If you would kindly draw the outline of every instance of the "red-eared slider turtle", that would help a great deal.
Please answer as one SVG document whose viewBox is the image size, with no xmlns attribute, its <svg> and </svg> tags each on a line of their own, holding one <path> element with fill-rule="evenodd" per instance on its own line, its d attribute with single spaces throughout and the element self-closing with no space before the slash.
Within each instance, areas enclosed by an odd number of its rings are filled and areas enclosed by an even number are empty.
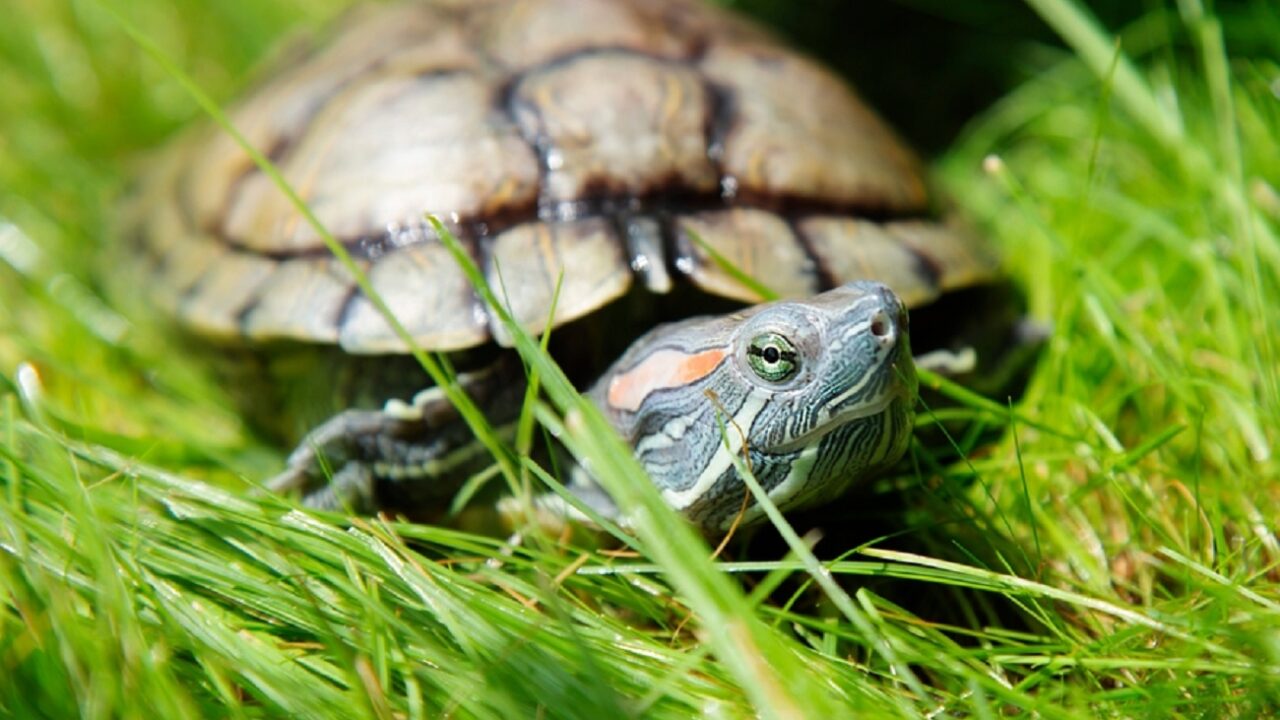
<svg viewBox="0 0 1280 720">
<path fill-rule="evenodd" d="M 293 60 L 230 113 L 235 126 L 274 162 L 322 222 L 356 256 L 375 288 L 422 347 L 448 353 L 467 374 L 469 389 L 496 422 L 512 417 L 525 383 L 503 331 L 423 217 L 440 216 L 466 246 L 518 320 L 535 332 L 545 331 L 557 283 L 553 339 L 560 361 L 604 410 L 675 508 L 710 533 L 730 523 L 744 502 L 730 455 L 747 450 L 756 475 L 783 509 L 821 502 L 901 457 L 909 441 L 916 388 L 904 308 L 948 303 L 944 295 L 997 278 L 984 246 L 936 218 L 916 159 L 838 77 L 734 14 L 693 0 L 437 0 L 374 8 L 346 16 L 320 49 Z M 276 487 L 299 487 L 311 505 L 361 510 L 439 502 L 485 459 L 438 391 L 411 392 L 428 384 L 405 358 L 406 348 L 286 197 L 229 136 L 207 127 L 178 142 L 144 183 L 136 236 L 164 304 L 191 330 L 256 357 L 270 382 L 249 387 L 260 423 L 315 426 L 318 407 L 338 402 L 337 412 L 303 441 Z M 607 514 L 615 510 L 579 471 L 575 489 Z M 734 267 L 784 298 L 768 305 Z M 723 441 L 717 414 L 743 432 Z M 322 371 L 288 372 L 310 357 Z"/>
</svg>

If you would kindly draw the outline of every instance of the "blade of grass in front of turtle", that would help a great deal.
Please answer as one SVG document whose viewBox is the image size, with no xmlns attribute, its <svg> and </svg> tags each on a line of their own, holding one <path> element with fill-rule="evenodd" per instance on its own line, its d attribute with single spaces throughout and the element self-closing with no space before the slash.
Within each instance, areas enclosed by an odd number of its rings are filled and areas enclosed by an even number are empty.
<svg viewBox="0 0 1280 720">
<path fill-rule="evenodd" d="M 540 375 L 536 368 L 527 368 L 527 385 L 520 412 L 515 441 L 515 451 L 522 460 L 521 466 L 522 470 L 527 469 L 532 464 L 528 459 L 532 450 L 535 425 L 534 406 L 540 390 Z M 555 326 L 555 319 L 563 283 L 564 276 L 563 269 L 557 277 L 547 312 L 543 331 L 540 338 L 540 348 L 543 353 L 547 353 L 551 336 Z M 495 260 L 493 265 L 501 284 L 507 312 L 512 313 L 500 263 Z M 521 498 L 527 502 L 530 496 L 531 488 L 527 482 L 523 482 L 519 489 Z M 544 438 L 548 440 L 549 455 L 554 461 L 554 450 L 551 446 L 550 438 Z M 527 475 L 522 471 L 521 477 L 522 481 L 527 480 Z"/>
<path fill-rule="evenodd" d="M 519 483 L 516 466 L 510 452 L 500 440 L 485 416 L 446 369 L 444 360 L 423 350 L 372 285 L 367 275 L 358 265 L 344 246 L 328 231 L 271 160 L 251 143 L 234 125 L 219 105 L 165 55 L 163 51 L 114 8 L 104 2 L 98 2 L 99 6 L 156 62 L 177 81 L 211 119 L 238 144 L 253 162 L 283 194 L 349 274 L 361 291 L 371 302 L 399 339 L 457 410 L 476 438 L 494 458 L 511 486 L 516 488 Z"/>
<path fill-rule="evenodd" d="M 730 440 L 723 410 L 717 407 L 716 417 L 722 443 L 729 452 L 733 465 L 756 502 L 785 541 L 792 555 L 799 559 L 806 571 L 848 621 L 856 628 L 864 640 L 882 657 L 888 662 L 894 673 L 917 697 L 927 697 L 927 692 L 908 664 L 902 661 L 890 643 L 883 638 L 876 627 L 854 603 L 847 593 L 837 584 L 773 502 L 755 477 L 753 470 L 746 460 L 746 437 L 741 438 L 742 453 L 735 452 Z M 916 711 L 899 696 L 902 713 L 907 716 Z M 741 433 L 742 429 L 735 426 L 734 432 Z"/>
<path fill-rule="evenodd" d="M 681 230 L 687 233 L 694 243 L 712 260 L 713 264 L 759 297 L 760 301 L 773 301 L 779 299 L 780 295 L 764 283 L 740 268 L 698 234 L 690 228 L 685 227 Z"/>
<path fill-rule="evenodd" d="M 555 476 L 538 465 L 531 456 L 535 420 L 540 420 L 548 450 L 548 454 L 554 468 L 556 453 L 554 437 L 563 436 L 563 428 L 550 418 L 544 407 L 540 407 L 537 399 L 541 384 L 538 369 L 525 363 L 527 384 L 515 433 L 514 448 L 520 461 L 522 481 L 527 480 L 527 473 L 531 473 L 570 506 L 625 545 L 637 550 L 635 539 L 624 532 L 614 523 L 586 504 L 572 492 Z M 547 354 L 563 282 L 563 270 L 557 277 L 539 345 L 541 353 Z M 531 488 L 526 481 L 511 491 L 522 503 L 527 519 L 536 522 L 537 513 L 533 505 Z M 512 314 L 501 265 L 495 261 L 494 268 L 499 280 L 506 312 Z M 466 501 L 462 491 L 453 501 L 453 507 L 458 508 Z"/>
<path fill-rule="evenodd" d="M 583 502 L 551 474 L 528 457 L 522 458 L 524 466 L 547 487 L 572 507 L 617 540 L 623 546 L 629 547 L 638 552 L 643 552 L 642 547 L 637 543 L 635 538 L 625 532 L 612 520 L 603 516 L 596 510 Z M 540 403 L 535 403 L 534 414 L 540 423 L 549 428 L 553 436 L 563 436 L 563 425 L 558 417 L 547 407 Z"/>
<path fill-rule="evenodd" d="M 831 717 L 839 704 L 828 685 L 816 680 L 814 667 L 804 662 L 792 646 L 753 613 L 740 590 L 716 569 L 705 541 L 666 504 L 654 485 L 599 410 L 579 394 L 553 360 L 541 350 L 536 341 L 503 309 L 474 261 L 437 218 L 427 218 L 487 306 L 496 314 L 514 339 L 516 348 L 531 367 L 539 369 L 546 393 L 566 418 L 564 440 L 578 457 L 589 458 L 593 475 L 615 499 L 642 541 L 644 553 L 659 562 L 707 630 L 706 638 L 759 710 L 770 717 Z"/>
</svg>

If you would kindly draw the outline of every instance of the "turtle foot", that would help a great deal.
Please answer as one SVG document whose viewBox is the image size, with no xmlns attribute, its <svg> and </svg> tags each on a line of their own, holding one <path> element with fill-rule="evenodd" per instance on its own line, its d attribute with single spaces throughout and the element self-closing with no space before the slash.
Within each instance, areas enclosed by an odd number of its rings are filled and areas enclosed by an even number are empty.
<svg viewBox="0 0 1280 720">
<path fill-rule="evenodd" d="M 439 387 L 419 392 L 410 402 L 391 400 L 380 410 L 345 410 L 312 430 L 288 458 L 286 469 L 267 483 L 267 489 L 277 493 L 301 492 L 303 505 L 316 509 L 367 514 L 387 509 L 414 514 L 444 507 L 467 479 L 493 461 Z M 493 370 L 458 377 L 459 381 L 492 422 L 503 424 L 516 415 L 525 384 L 506 373 Z"/>
</svg>

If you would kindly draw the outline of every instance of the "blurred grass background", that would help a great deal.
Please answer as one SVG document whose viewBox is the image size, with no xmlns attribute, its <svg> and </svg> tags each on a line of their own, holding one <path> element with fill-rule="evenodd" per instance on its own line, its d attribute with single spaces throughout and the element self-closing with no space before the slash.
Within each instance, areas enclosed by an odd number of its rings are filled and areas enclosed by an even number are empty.
<svg viewBox="0 0 1280 720">
<path fill-rule="evenodd" d="M 115 270 L 111 228 L 138 155 L 201 114 L 173 77 L 148 59 L 97 1 L 13 0 L 0 27 L 0 607 L 0 715 L 58 717 L 234 716 L 381 717 L 818 716 L 836 707 L 858 716 L 1253 717 L 1277 713 L 1280 674 L 1280 495 L 1274 451 L 1280 419 L 1280 372 L 1274 335 L 1280 324 L 1280 8 L 1274 2 L 943 2 L 746 1 L 735 3 L 838 68 L 936 164 L 939 181 L 1002 248 L 1036 315 L 1055 329 L 1015 420 L 976 407 L 964 410 L 1005 432 L 960 463 L 936 469 L 922 450 L 915 469 L 878 485 L 879 504 L 849 508 L 892 536 L 818 548 L 846 593 L 815 590 L 801 559 L 721 565 L 743 591 L 723 600 L 769 633 L 706 613 L 668 560 L 604 554 L 578 540 L 537 539 L 510 554 L 495 541 L 438 528 L 322 521 L 242 491 L 280 466 L 280 452 L 248 436 L 200 359 L 184 352 L 137 298 L 104 291 Z M 284 31 L 322 25 L 344 2 L 105 2 L 126 16 L 215 99 L 230 100 Z M 758 654 L 725 658 L 721 637 Z M 761 680 L 800 678 L 810 694 Z"/>
</svg>

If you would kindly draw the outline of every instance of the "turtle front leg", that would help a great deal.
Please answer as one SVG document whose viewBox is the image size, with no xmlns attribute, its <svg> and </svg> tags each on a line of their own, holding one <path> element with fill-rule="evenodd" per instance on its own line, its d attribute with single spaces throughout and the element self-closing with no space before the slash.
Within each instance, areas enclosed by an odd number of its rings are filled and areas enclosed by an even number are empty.
<svg viewBox="0 0 1280 720">
<path fill-rule="evenodd" d="M 345 410 L 311 431 L 289 457 L 286 470 L 268 482 L 268 489 L 280 493 L 300 491 L 305 506 L 325 510 L 342 510 L 365 514 L 388 508 L 410 512 L 443 507 L 468 478 L 492 460 L 440 388 L 431 387 L 417 394 L 410 403 L 393 398 L 380 410 Z M 500 362 L 482 371 L 460 375 L 458 381 L 496 427 L 508 426 L 517 416 L 526 381 L 516 362 Z"/>
</svg>

